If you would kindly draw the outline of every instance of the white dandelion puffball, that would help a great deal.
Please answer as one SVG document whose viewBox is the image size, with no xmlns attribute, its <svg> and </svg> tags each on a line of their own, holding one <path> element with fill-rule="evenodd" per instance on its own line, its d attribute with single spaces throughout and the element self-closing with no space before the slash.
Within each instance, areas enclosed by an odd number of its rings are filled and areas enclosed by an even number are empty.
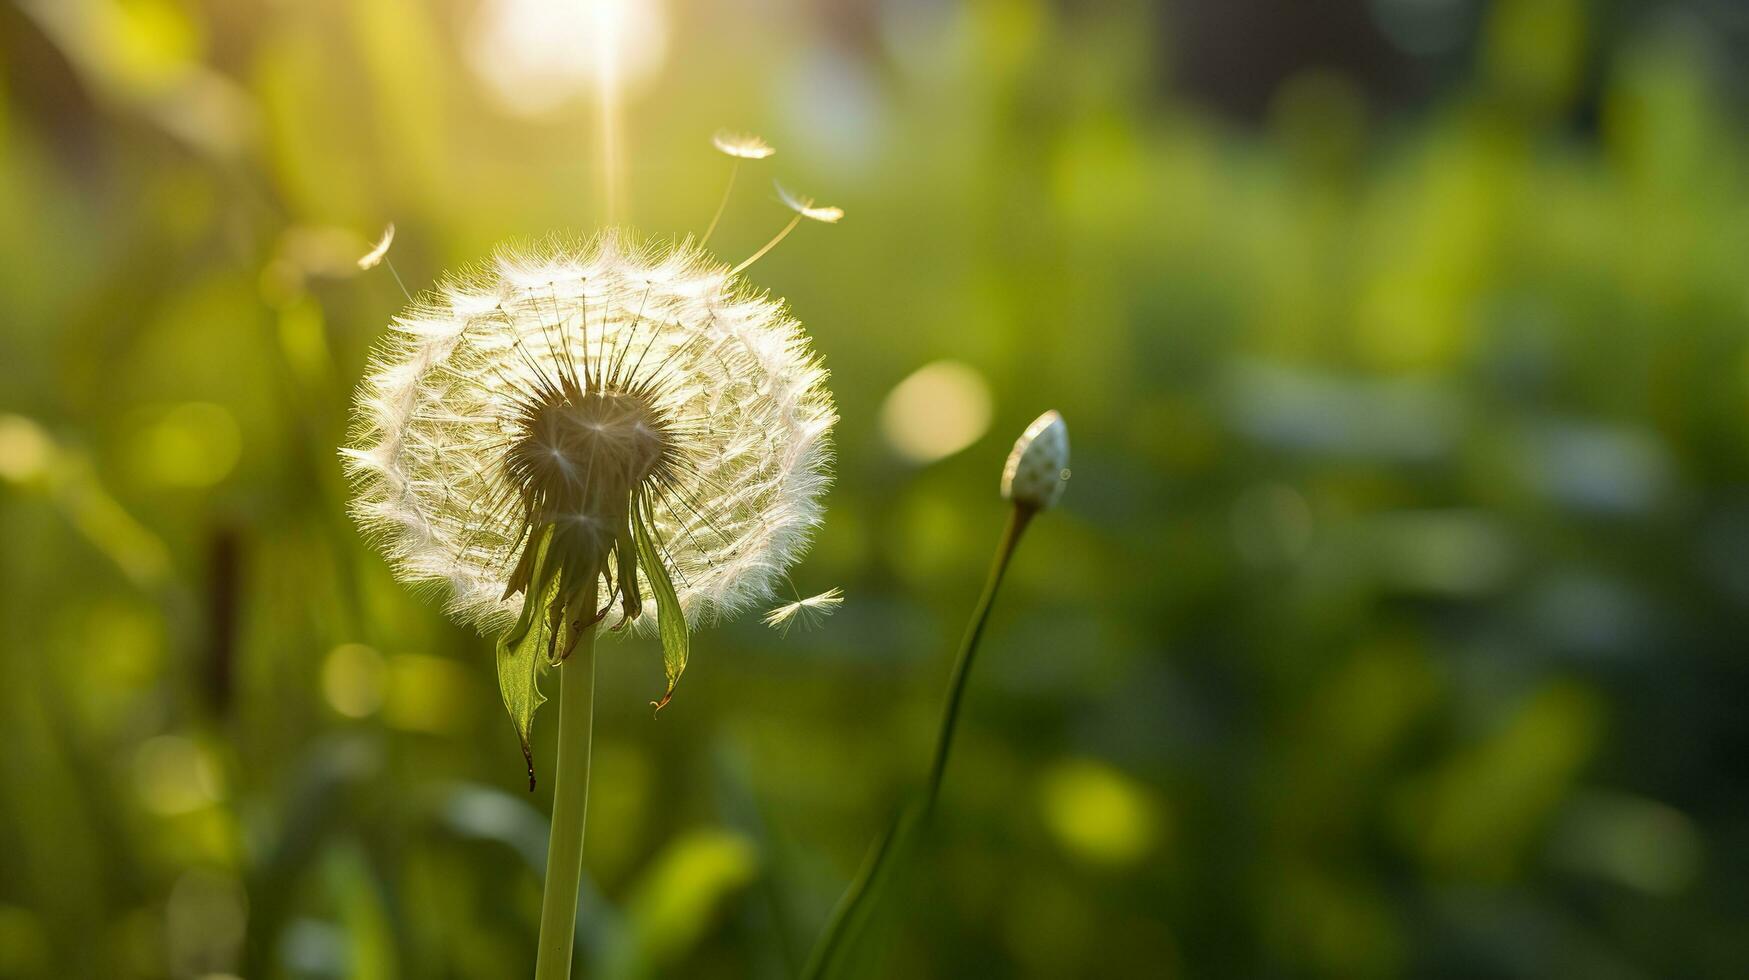
<svg viewBox="0 0 1749 980">
<path fill-rule="evenodd" d="M 452 615 L 487 632 L 507 630 L 524 615 L 526 602 L 551 603 L 554 623 L 582 602 L 619 601 L 626 619 L 648 622 L 657 610 L 651 572 L 669 579 L 688 623 L 713 619 L 767 599 L 774 579 L 799 557 L 822 513 L 819 498 L 829 480 L 830 432 L 837 418 L 821 365 L 783 303 L 751 287 L 693 244 L 639 245 L 627 232 L 610 230 L 582 243 L 500 254 L 480 272 L 447 281 L 396 319 L 357 395 L 353 436 L 344 455 L 356 492 L 352 511 L 406 581 L 442 583 Z"/>
</svg>

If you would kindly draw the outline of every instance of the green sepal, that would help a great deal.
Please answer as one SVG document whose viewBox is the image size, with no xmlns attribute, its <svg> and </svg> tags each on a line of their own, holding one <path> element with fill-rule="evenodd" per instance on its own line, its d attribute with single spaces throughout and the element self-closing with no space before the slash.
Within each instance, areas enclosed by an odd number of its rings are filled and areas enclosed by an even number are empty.
<svg viewBox="0 0 1749 980">
<path fill-rule="evenodd" d="M 637 583 L 637 568 L 642 549 L 635 546 L 629 526 L 621 531 L 615 546 L 619 579 L 625 585 L 621 590 L 623 616 L 626 621 L 635 619 L 641 611 L 641 598 Z M 634 523 L 629 519 L 628 524 Z"/>
<path fill-rule="evenodd" d="M 529 586 L 525 593 L 522 613 L 513 627 L 496 640 L 496 664 L 502 699 L 517 732 L 528 773 L 530 792 L 535 788 L 535 773 L 532 755 L 531 732 L 534 713 L 546 699 L 539 689 L 539 678 L 549 665 L 546 649 L 551 631 L 547 611 L 558 596 L 561 563 L 547 561 L 554 530 L 549 525 L 531 545 L 535 550 Z"/>
<path fill-rule="evenodd" d="M 686 667 L 689 651 L 689 634 L 683 611 L 671 578 L 654 539 L 651 519 L 646 506 L 634 509 L 632 524 L 638 556 L 638 563 L 650 585 L 657 605 L 658 626 L 663 648 L 666 689 L 661 699 L 653 703 L 658 711 L 670 701 L 678 680 Z M 634 590 L 638 587 L 634 581 L 625 584 L 626 590 Z"/>
</svg>

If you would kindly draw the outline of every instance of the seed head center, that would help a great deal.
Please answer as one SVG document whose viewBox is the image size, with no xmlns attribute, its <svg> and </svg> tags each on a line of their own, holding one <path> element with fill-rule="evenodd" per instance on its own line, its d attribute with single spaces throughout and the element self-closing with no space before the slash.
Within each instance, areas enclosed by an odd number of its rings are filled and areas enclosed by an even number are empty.
<svg viewBox="0 0 1749 980">
<path fill-rule="evenodd" d="M 586 527 L 612 528 L 623 520 L 633 494 L 658 471 L 671 445 L 662 415 L 645 394 L 601 389 L 551 392 L 523 408 L 518 420 L 521 431 L 506 458 L 510 475 L 521 491 L 531 524 L 576 524 Z"/>
</svg>

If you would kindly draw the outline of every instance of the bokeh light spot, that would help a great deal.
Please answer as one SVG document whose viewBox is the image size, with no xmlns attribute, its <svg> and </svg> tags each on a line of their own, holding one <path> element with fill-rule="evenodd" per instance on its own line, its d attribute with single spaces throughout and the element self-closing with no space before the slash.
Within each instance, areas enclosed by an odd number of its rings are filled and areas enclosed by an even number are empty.
<svg viewBox="0 0 1749 980">
<path fill-rule="evenodd" d="M 210 805 L 220 798 L 220 779 L 217 767 L 195 742 L 182 736 L 162 735 L 145 741 L 136 752 L 134 763 L 135 786 L 145 806 L 154 813 L 171 816 L 189 813 Z"/>
<path fill-rule="evenodd" d="M 184 873 L 171 888 L 165 911 L 165 921 L 170 959 L 177 975 L 211 977 L 213 968 L 234 963 L 242 945 L 247 918 L 247 895 L 236 875 L 217 869 L 198 868 Z"/>
<path fill-rule="evenodd" d="M 324 695 L 332 708 L 340 714 L 350 718 L 365 718 L 377 712 L 383 706 L 388 673 L 387 666 L 379 651 L 361 644 L 350 643 L 338 646 L 329 653 L 323 664 L 321 682 Z"/>
<path fill-rule="evenodd" d="M 46 471 L 53 454 L 53 445 L 39 425 L 29 419 L 15 415 L 0 415 L 0 478 L 21 483 L 36 478 Z"/>
<path fill-rule="evenodd" d="M 988 384 L 980 373 L 961 362 L 942 360 L 924 366 L 900 382 L 888 395 L 881 412 L 882 431 L 891 446 L 902 456 L 917 463 L 933 462 L 967 448 L 988 430 L 992 413 L 992 401 Z"/>
<path fill-rule="evenodd" d="M 1039 802 L 1044 822 L 1066 849 L 1093 863 L 1112 865 L 1130 864 L 1147 855 L 1160 840 L 1165 815 L 1143 787 L 1111 766 L 1095 760 L 1081 759 L 1058 763 L 1044 774 L 1039 785 Z"/>
<path fill-rule="evenodd" d="M 747 838 L 732 831 L 708 828 L 686 832 L 664 850 L 627 902 L 628 917 L 638 924 L 637 939 L 642 960 L 652 965 L 669 965 L 704 935 L 726 899 L 755 879 L 759 871 L 758 852 Z M 625 972 L 618 961 L 608 974 Z"/>
<path fill-rule="evenodd" d="M 145 482 L 171 487 L 200 488 L 216 484 L 231 472 L 241 455 L 241 437 L 239 427 L 229 411 L 215 403 L 191 402 L 170 408 L 139 432 L 132 447 L 132 460 L 135 473 Z"/>
<path fill-rule="evenodd" d="M 1579 796 L 1569 807 L 1551 842 L 1550 851 L 1557 862 L 1659 897 L 1679 894 L 1693 883 L 1705 860 L 1701 835 L 1686 814 L 1658 801 L 1629 795 L 1594 791 Z"/>
<path fill-rule="evenodd" d="M 387 686 L 383 707 L 384 720 L 394 727 L 410 731 L 438 734 L 466 731 L 472 722 L 479 692 L 472 689 L 469 676 L 457 663 L 441 657 L 419 654 L 399 654 L 388 660 Z"/>
</svg>

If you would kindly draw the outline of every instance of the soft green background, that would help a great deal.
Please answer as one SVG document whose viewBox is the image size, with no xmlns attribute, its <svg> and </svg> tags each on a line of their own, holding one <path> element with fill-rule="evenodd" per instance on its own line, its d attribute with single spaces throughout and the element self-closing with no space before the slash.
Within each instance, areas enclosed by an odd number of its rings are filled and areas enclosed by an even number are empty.
<svg viewBox="0 0 1749 980">
<path fill-rule="evenodd" d="M 1749 30 L 1733 3 L 1422 0 L 1337 4 L 1364 28 L 1419 14 L 1453 35 L 1382 80 L 1316 61 L 1271 77 L 1251 57 L 1297 41 L 1259 2 L 1227 48 L 1202 48 L 1190 26 L 1221 5 L 915 0 L 824 5 L 671 2 L 664 66 L 625 102 L 627 219 L 652 236 L 701 230 L 729 172 L 707 139 L 721 125 L 763 133 L 780 153 L 742 176 L 714 246 L 738 260 L 786 219 L 767 188 L 773 175 L 848 211 L 839 227 L 805 226 L 750 273 L 794 306 L 834 374 L 839 467 L 816 549 L 792 574 L 800 595 L 842 585 L 848 601 L 817 629 L 778 636 L 754 619 L 701 633 L 674 704 L 652 720 L 662 669 L 652 639 L 603 649 L 582 955 L 593 976 L 789 977 L 869 843 L 923 771 L 950 656 L 1004 518 L 995 482 L 1012 437 L 1042 409 L 1065 413 L 1075 449 L 1069 493 L 1024 542 L 975 675 L 936 839 L 873 972 L 897 976 L 1733 976 L 1749 952 L 1749 157 L 1742 72 Z M 509 113 L 469 67 L 472 3 L 401 0 L 13 0 L 0 20 L 0 977 L 516 977 L 531 970 L 548 786 L 530 797 L 484 641 L 396 583 L 349 523 L 336 451 L 368 348 L 404 300 L 386 268 L 356 275 L 349 263 L 393 219 L 395 268 L 415 291 L 507 240 L 590 230 L 603 219 L 596 126 L 587 96 L 533 118 Z M 945 358 L 968 368 L 913 401 L 944 427 L 967 414 L 969 447 L 928 463 L 896 451 L 907 431 L 888 394 L 914 370 Z M 1264 91 L 1251 111 L 1225 111 L 1180 81 L 1189 58 Z"/>
</svg>

